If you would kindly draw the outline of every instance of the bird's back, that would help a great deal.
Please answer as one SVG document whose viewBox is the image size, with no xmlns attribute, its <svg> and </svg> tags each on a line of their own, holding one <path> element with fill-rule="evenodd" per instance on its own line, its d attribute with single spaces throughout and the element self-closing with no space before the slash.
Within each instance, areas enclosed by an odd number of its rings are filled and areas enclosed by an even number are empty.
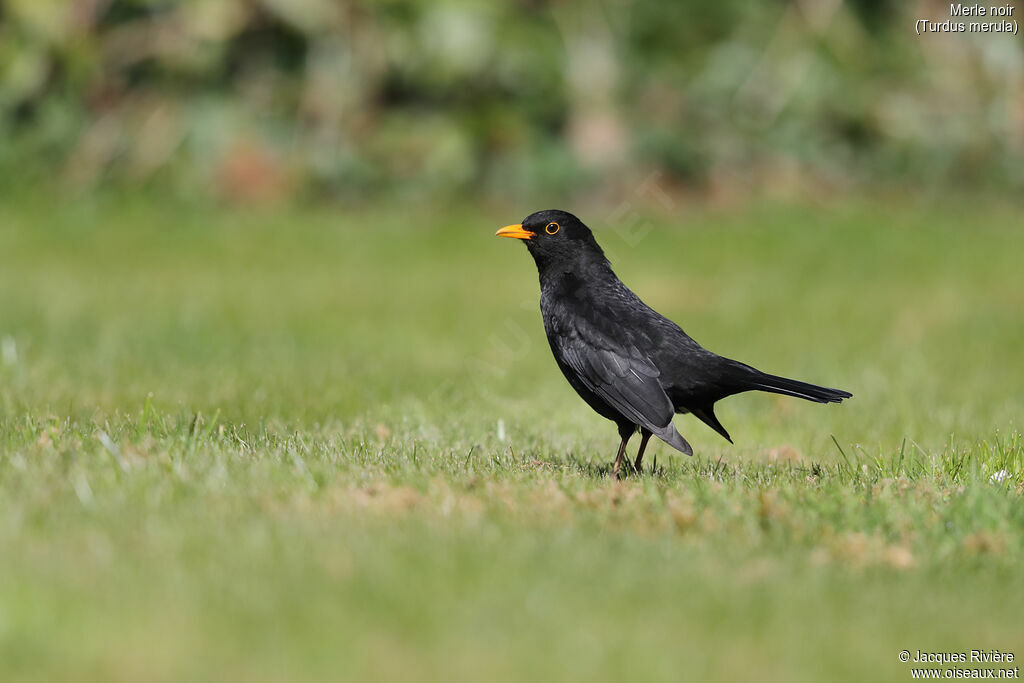
<svg viewBox="0 0 1024 683">
<path fill-rule="evenodd" d="M 729 388 L 723 386 L 723 369 L 731 367 L 735 363 L 703 348 L 676 324 L 647 305 L 608 268 L 606 272 L 590 273 L 586 279 L 574 273 L 563 273 L 542 283 L 541 310 L 548 339 L 566 338 L 613 345 L 628 357 L 647 362 L 658 370 L 658 382 L 669 396 L 675 409 L 685 408 L 686 397 L 726 394 Z M 560 349 L 552 342 L 552 349 L 559 361 Z"/>
</svg>

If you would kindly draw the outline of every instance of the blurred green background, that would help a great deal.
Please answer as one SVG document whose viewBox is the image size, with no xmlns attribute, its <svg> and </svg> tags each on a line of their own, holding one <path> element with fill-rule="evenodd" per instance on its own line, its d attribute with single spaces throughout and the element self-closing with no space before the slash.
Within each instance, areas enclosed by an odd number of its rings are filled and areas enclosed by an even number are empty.
<svg viewBox="0 0 1024 683">
<path fill-rule="evenodd" d="M 1019 420 L 1024 411 L 1024 221 L 1024 41 L 1007 33 L 916 35 L 915 18 L 948 19 L 949 3 L 872 0 L 514 2 L 278 0 L 0 0 L 0 681 L 679 681 L 908 681 L 898 650 L 1019 649 L 1024 640 L 1024 443 Z M 625 283 L 709 348 L 772 372 L 851 390 L 855 399 L 828 408 L 768 394 L 733 397 L 718 408 L 735 446 L 685 415 L 675 421 L 697 453 L 688 459 L 654 443 L 648 472 L 619 482 L 606 475 L 617 442 L 614 427 L 580 402 L 554 366 L 538 315 L 536 273 L 521 244 L 492 237 L 497 227 L 552 206 L 576 212 L 592 227 Z"/>
<path fill-rule="evenodd" d="M 422 4 L 405 0 L 1 0 L 0 5 L 0 170 L 6 183 L 55 181 L 87 191 L 101 185 L 152 186 L 243 201 L 294 196 L 362 197 L 370 191 L 411 198 L 458 192 L 515 199 L 627 190 L 656 172 L 669 190 L 727 199 L 753 192 L 802 197 L 878 187 L 1024 189 L 1024 72 L 1021 40 L 1010 33 L 916 35 L 914 20 L 949 18 L 949 3 L 881 0 L 783 2 L 610 0 L 594 3 L 446 0 Z"/>
</svg>

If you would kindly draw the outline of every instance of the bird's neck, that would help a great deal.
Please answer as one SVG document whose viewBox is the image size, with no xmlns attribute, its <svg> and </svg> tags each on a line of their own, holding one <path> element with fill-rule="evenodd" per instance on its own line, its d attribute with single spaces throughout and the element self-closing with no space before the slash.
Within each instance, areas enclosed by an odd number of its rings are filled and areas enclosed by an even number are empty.
<svg viewBox="0 0 1024 683">
<path fill-rule="evenodd" d="M 538 258 L 537 264 L 541 288 L 552 292 L 567 290 L 574 292 L 587 283 L 603 282 L 615 277 L 609 262 L 602 252 L 594 253 L 578 254 L 570 259 L 563 258 L 546 262 Z"/>
</svg>

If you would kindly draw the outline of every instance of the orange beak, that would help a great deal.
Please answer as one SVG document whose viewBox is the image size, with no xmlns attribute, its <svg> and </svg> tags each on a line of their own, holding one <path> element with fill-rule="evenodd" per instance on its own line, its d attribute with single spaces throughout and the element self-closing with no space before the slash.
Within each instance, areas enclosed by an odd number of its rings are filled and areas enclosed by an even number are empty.
<svg viewBox="0 0 1024 683">
<path fill-rule="evenodd" d="M 531 239 L 536 234 L 523 228 L 521 224 L 515 224 L 503 227 L 494 234 L 497 236 L 527 240 Z"/>
</svg>

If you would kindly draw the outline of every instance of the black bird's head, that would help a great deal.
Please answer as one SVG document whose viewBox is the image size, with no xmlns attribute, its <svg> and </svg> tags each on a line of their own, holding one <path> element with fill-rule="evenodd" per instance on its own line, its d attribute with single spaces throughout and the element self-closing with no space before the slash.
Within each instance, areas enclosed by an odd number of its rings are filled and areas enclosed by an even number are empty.
<svg viewBox="0 0 1024 683">
<path fill-rule="evenodd" d="M 534 213 L 526 217 L 521 224 L 508 225 L 497 231 L 495 235 L 523 240 L 542 274 L 547 269 L 553 267 L 572 269 L 578 265 L 596 262 L 606 264 L 607 260 L 589 228 L 575 216 L 567 212 L 559 210 L 546 210 Z"/>
</svg>

